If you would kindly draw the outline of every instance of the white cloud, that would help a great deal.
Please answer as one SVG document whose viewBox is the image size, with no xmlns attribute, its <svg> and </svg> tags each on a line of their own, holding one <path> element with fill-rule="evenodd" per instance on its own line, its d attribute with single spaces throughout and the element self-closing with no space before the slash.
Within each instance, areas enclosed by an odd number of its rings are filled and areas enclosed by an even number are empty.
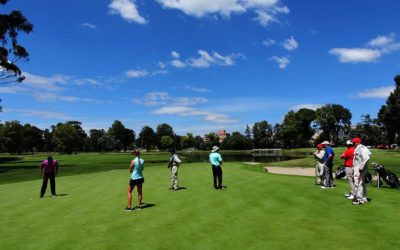
<svg viewBox="0 0 400 250">
<path fill-rule="evenodd" d="M 189 58 L 188 61 L 189 65 L 193 67 L 197 67 L 201 68 L 204 67 L 208 67 L 213 63 L 217 61 L 214 58 L 210 56 L 208 52 L 203 50 L 199 50 L 198 53 L 201 56 L 197 58 Z"/>
<path fill-rule="evenodd" d="M 96 99 L 88 98 L 84 98 L 73 96 L 66 96 L 60 95 L 56 93 L 52 92 L 37 92 L 32 94 L 35 99 L 42 102 L 54 102 L 58 101 L 73 102 L 83 102 L 99 104 L 104 103 L 101 101 Z"/>
<path fill-rule="evenodd" d="M 167 73 L 170 73 L 166 70 L 157 70 L 153 72 L 152 75 L 169 74 Z"/>
<path fill-rule="evenodd" d="M 235 64 L 234 58 L 245 58 L 245 56 L 244 55 L 239 53 L 223 56 L 217 52 L 214 52 L 211 56 L 207 51 L 201 50 L 198 51 L 199 57 L 196 58 L 192 57 L 186 60 L 186 62 L 189 66 L 199 68 L 205 68 L 209 67 L 213 65 L 227 66 L 231 66 Z"/>
<path fill-rule="evenodd" d="M 229 18 L 231 14 L 240 14 L 252 11 L 256 13 L 254 20 L 258 22 L 263 26 L 267 26 L 273 22 L 278 22 L 277 16 L 280 14 L 287 14 L 290 12 L 288 7 L 280 4 L 281 0 L 157 0 L 164 8 L 179 9 L 187 15 L 194 16 L 198 18 L 206 16 L 212 16 L 216 19 L 218 19 L 218 14 L 225 18 Z"/>
<path fill-rule="evenodd" d="M 133 70 L 129 70 L 125 72 L 125 75 L 130 78 L 138 78 L 147 76 L 149 73 L 145 70 L 135 70 L 131 69 Z"/>
<path fill-rule="evenodd" d="M 68 120 L 77 119 L 65 113 L 59 112 L 45 111 L 41 110 L 27 109 L 4 109 L 4 112 L 11 113 L 22 113 L 19 115 L 24 116 L 35 117 L 45 119 L 55 119 Z"/>
<path fill-rule="evenodd" d="M 185 85 L 184 88 L 186 90 L 196 92 L 211 92 L 211 90 L 210 89 L 202 88 L 197 88 L 189 85 Z"/>
<path fill-rule="evenodd" d="M 164 69 L 166 66 L 166 64 L 162 62 L 158 62 L 158 66 L 162 69 Z"/>
<path fill-rule="evenodd" d="M 98 28 L 94 25 L 90 23 L 86 22 L 87 23 L 83 23 L 82 26 L 85 27 L 92 29 L 96 29 Z"/>
<path fill-rule="evenodd" d="M 177 59 L 176 59 L 172 61 L 171 60 L 171 65 L 178 68 L 182 68 L 186 67 L 186 64 L 183 62 Z"/>
<path fill-rule="evenodd" d="M 264 40 L 262 44 L 265 46 L 267 46 L 267 47 L 272 45 L 276 43 L 276 41 L 270 38 L 269 38 L 265 40 Z"/>
<path fill-rule="evenodd" d="M 209 100 L 203 97 L 175 97 L 177 98 L 173 98 L 173 102 L 175 102 L 171 105 L 182 106 L 190 106 L 195 105 L 199 103 L 207 103 L 208 101 Z"/>
<path fill-rule="evenodd" d="M 288 50 L 288 51 L 292 51 L 296 49 L 297 47 L 298 49 L 298 42 L 293 38 L 295 37 L 291 36 L 292 37 L 282 42 L 282 46 Z"/>
<path fill-rule="evenodd" d="M 221 123 L 231 123 L 238 122 L 238 120 L 231 117 L 225 114 L 218 113 L 202 110 L 194 107 L 180 106 L 168 106 L 155 110 L 151 111 L 150 113 L 155 114 L 166 114 L 170 115 L 187 116 L 203 116 L 203 119 L 207 121 Z"/>
<path fill-rule="evenodd" d="M 177 59 L 181 57 L 180 56 L 178 52 L 174 51 L 171 52 L 172 57 Z"/>
<path fill-rule="evenodd" d="M 285 69 L 290 62 L 290 60 L 289 59 L 285 57 L 280 57 L 274 56 L 269 58 L 271 59 L 269 60 L 276 61 L 274 62 L 278 63 L 279 68 L 284 69 Z"/>
<path fill-rule="evenodd" d="M 385 87 L 375 88 L 364 90 L 366 91 L 361 91 L 358 95 L 354 96 L 352 96 L 350 97 L 357 98 L 386 98 L 394 91 L 395 87 L 393 86 L 389 86 Z"/>
<path fill-rule="evenodd" d="M 172 97 L 166 92 L 147 92 L 144 97 L 140 99 L 133 99 L 133 103 L 139 104 L 143 104 L 148 107 L 164 105 L 179 106 L 192 106 L 201 103 L 205 103 L 209 100 L 203 97 Z"/>
<path fill-rule="evenodd" d="M 146 24 L 147 20 L 141 16 L 140 15 L 137 9 L 137 7 L 134 0 L 114 0 L 107 6 L 111 9 L 110 12 L 112 14 L 118 14 L 127 21 L 130 22 L 136 22 L 140 24 Z"/>
<path fill-rule="evenodd" d="M 290 110 L 298 111 L 299 110 L 303 108 L 314 110 L 314 111 L 319 108 L 325 105 L 323 104 L 298 104 L 300 105 L 296 105 L 290 108 Z"/>
<path fill-rule="evenodd" d="M 366 45 L 373 47 L 383 47 L 394 42 L 393 34 L 390 36 L 383 36 L 379 35 L 374 39 L 373 39 Z"/>
<path fill-rule="evenodd" d="M 233 66 L 235 63 L 235 59 L 239 58 L 246 59 L 245 55 L 240 53 L 233 53 L 225 56 L 215 51 L 211 53 L 204 50 L 198 50 L 198 57 L 192 57 L 185 59 L 180 60 L 180 55 L 176 51 L 172 51 L 171 54 L 174 59 L 168 63 L 172 66 L 178 68 L 192 67 L 197 68 L 207 68 L 214 65 L 225 66 Z"/>
<path fill-rule="evenodd" d="M 330 54 L 335 55 L 339 57 L 339 61 L 345 63 L 373 62 L 377 62 L 380 57 L 385 54 L 389 54 L 395 51 L 400 50 L 400 43 L 395 41 L 393 32 L 390 36 L 382 36 L 380 35 L 368 42 L 365 48 L 334 48 L 329 51 Z"/>
<path fill-rule="evenodd" d="M 102 103 L 104 102 L 96 99 L 89 98 L 85 98 L 73 96 L 66 96 L 59 94 L 67 89 L 64 87 L 71 84 L 79 85 L 79 86 L 88 84 L 93 85 L 101 86 L 103 85 L 96 80 L 87 78 L 79 79 L 75 79 L 72 77 L 56 74 L 50 77 L 46 77 L 35 75 L 25 72 L 22 73 L 27 77 L 22 83 L 18 83 L 18 85 L 9 86 L 0 88 L 0 93 L 18 94 L 27 95 L 32 97 L 41 102 L 54 102 L 58 101 L 75 102 Z"/>
<path fill-rule="evenodd" d="M 267 27 L 270 23 L 277 22 L 279 21 L 274 17 L 274 15 L 268 12 L 261 10 L 257 10 L 255 11 L 257 15 L 253 20 L 256 21 L 258 21 L 262 26 Z"/>
<path fill-rule="evenodd" d="M 337 55 L 339 58 L 340 62 L 347 63 L 371 62 L 375 61 L 379 58 L 381 57 L 382 53 L 380 50 L 370 49 L 354 48 L 350 49 L 344 48 L 334 48 L 329 51 L 330 54 Z"/>
<path fill-rule="evenodd" d="M 245 7 L 240 4 L 237 0 L 156 0 L 165 8 L 169 8 L 178 9 L 184 12 L 185 14 L 197 17 L 202 17 L 208 14 L 219 14 L 228 18 L 233 11 L 238 13 L 246 11 Z"/>
</svg>

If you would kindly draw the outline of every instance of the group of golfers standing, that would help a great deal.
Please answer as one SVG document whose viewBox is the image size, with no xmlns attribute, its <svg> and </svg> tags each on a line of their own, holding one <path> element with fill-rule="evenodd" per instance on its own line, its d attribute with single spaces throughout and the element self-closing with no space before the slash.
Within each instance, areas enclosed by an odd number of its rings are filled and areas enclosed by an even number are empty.
<svg viewBox="0 0 400 250">
<path fill-rule="evenodd" d="M 130 165 L 130 172 L 132 173 L 127 192 L 128 200 L 128 204 L 124 211 L 141 210 L 142 190 L 142 186 L 144 182 L 143 174 L 142 173 L 144 160 L 140 156 L 140 151 L 136 149 L 133 152 L 134 158 Z M 221 155 L 218 153 L 219 149 L 217 146 L 213 146 L 209 159 L 212 165 L 213 178 L 214 182 L 214 189 L 224 189 L 227 187 L 222 185 L 222 171 L 221 166 L 223 161 Z M 178 169 L 180 165 L 181 160 L 175 150 L 171 150 L 171 156 L 169 162 L 168 167 L 171 171 L 171 185 L 170 190 L 175 191 L 179 190 L 178 181 Z M 132 199 L 132 192 L 137 185 L 138 198 L 137 205 L 133 208 L 131 207 Z"/>
<path fill-rule="evenodd" d="M 351 200 L 354 205 L 361 205 L 368 202 L 366 189 L 365 176 L 368 172 L 368 163 L 371 153 L 367 147 L 361 144 L 361 138 L 354 138 L 352 141 L 348 140 L 346 143 L 347 149 L 341 156 L 344 161 L 345 171 L 350 187 L 350 193 L 344 195 L 347 199 Z M 332 171 L 333 165 L 334 152 L 330 146 L 331 145 L 327 140 L 322 143 L 317 145 L 317 150 L 313 153 L 316 160 L 316 169 L 315 173 L 317 185 L 322 185 L 321 188 L 324 189 L 334 188 Z"/>
</svg>

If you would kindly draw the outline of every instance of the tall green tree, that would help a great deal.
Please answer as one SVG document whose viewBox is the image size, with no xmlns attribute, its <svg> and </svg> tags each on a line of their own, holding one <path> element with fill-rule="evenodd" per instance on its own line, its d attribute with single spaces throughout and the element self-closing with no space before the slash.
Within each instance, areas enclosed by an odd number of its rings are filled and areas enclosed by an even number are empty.
<svg viewBox="0 0 400 250">
<path fill-rule="evenodd" d="M 70 154 L 74 152 L 82 151 L 85 140 L 87 136 L 81 126 L 81 122 L 75 121 L 69 121 L 65 123 L 59 123 L 55 126 L 53 126 L 52 136 L 52 143 L 56 144 L 57 150 L 61 153 L 65 153 Z"/>
<path fill-rule="evenodd" d="M 395 83 L 395 88 L 393 92 L 389 96 L 386 101 L 386 105 L 382 105 L 382 106 L 378 114 L 379 121 L 387 132 L 387 138 L 390 143 L 395 142 L 396 136 L 400 136 L 400 75 L 396 75 L 394 79 Z M 399 142 L 400 144 L 400 137 L 398 137 Z"/>
<path fill-rule="evenodd" d="M 350 129 L 352 115 L 349 109 L 345 108 L 341 105 L 337 104 L 328 104 L 321 107 L 316 110 L 316 125 L 320 127 L 323 131 L 322 138 L 327 140 L 332 139 L 335 144 L 337 144 L 340 132 L 347 133 Z"/>
<path fill-rule="evenodd" d="M 141 148 L 145 147 L 147 151 L 149 151 L 151 147 L 155 146 L 157 139 L 157 138 L 156 134 L 152 128 L 148 126 L 144 126 L 141 131 L 140 130 L 139 136 L 136 142 L 136 144 L 140 146 Z"/>
<path fill-rule="evenodd" d="M 24 149 L 25 152 L 30 151 L 33 155 L 34 150 L 38 151 L 42 151 L 44 142 L 43 137 L 43 131 L 40 129 L 36 127 L 29 124 L 25 124 L 23 127 L 23 141 L 22 141 Z"/>
<path fill-rule="evenodd" d="M 170 149 L 174 144 L 174 140 L 169 136 L 162 136 L 160 141 L 160 145 L 161 149 Z"/>
<path fill-rule="evenodd" d="M 298 119 L 295 112 L 292 110 L 285 115 L 284 120 L 280 126 L 280 130 L 278 135 L 282 138 L 283 143 L 286 148 L 295 148 L 296 146 L 297 137 L 298 129 Z"/>
<path fill-rule="evenodd" d="M 5 146 L 5 150 L 10 153 L 13 154 L 17 153 L 19 154 L 23 152 L 24 151 L 23 138 L 23 127 L 20 123 L 19 121 L 6 121 L 4 124 L 3 138 L 2 139 Z"/>
<path fill-rule="evenodd" d="M 111 127 L 110 129 L 109 127 L 108 133 L 114 137 L 117 143 L 116 148 L 118 151 L 122 149 L 124 150 L 124 153 L 130 145 L 134 143 L 135 139 L 135 133 L 133 130 L 125 128 L 121 121 L 115 120 Z"/>
<path fill-rule="evenodd" d="M 172 138 L 172 139 L 175 138 L 175 135 L 172 127 L 169 125 L 165 123 L 161 124 L 159 124 L 156 129 L 157 137 L 157 144 L 162 147 L 161 144 L 161 140 L 162 136 L 168 136 Z"/>
<path fill-rule="evenodd" d="M 252 130 L 254 143 L 254 147 L 257 148 L 261 148 L 268 147 L 272 146 L 272 127 L 266 120 L 260 122 L 256 122 L 253 126 Z"/>
<path fill-rule="evenodd" d="M 97 152 L 101 151 L 101 149 L 99 143 L 99 139 L 106 134 L 106 131 L 103 129 L 91 129 L 89 132 L 90 137 L 89 139 L 90 149 Z"/>
<path fill-rule="evenodd" d="M 181 145 L 184 149 L 193 147 L 195 142 L 194 139 L 193 134 L 191 133 L 187 133 L 186 136 L 182 137 L 181 141 Z"/>
<path fill-rule="evenodd" d="M 245 139 L 246 149 L 250 149 L 253 148 L 253 142 L 251 134 L 251 130 L 249 126 L 250 125 L 246 125 L 245 134 L 244 132 Z"/>
<path fill-rule="evenodd" d="M 106 133 L 98 139 L 98 143 L 99 149 L 101 152 L 105 152 L 112 151 L 116 148 L 117 142 L 115 138 L 111 135 Z"/>
<path fill-rule="evenodd" d="M 0 14 L 0 69 L 1 67 L 0 76 L 0 85 L 3 84 L 17 81 L 19 82 L 23 81 L 25 77 L 22 74 L 21 69 L 15 64 L 20 60 L 29 60 L 29 55 L 25 48 L 18 43 L 17 38 L 19 32 L 23 32 L 28 34 L 33 30 L 33 26 L 19 10 L 14 10 L 8 14 Z M 0 0 L 0 4 L 5 5 L 9 0 Z"/>
<path fill-rule="evenodd" d="M 370 115 L 366 114 L 361 116 L 361 122 L 357 124 L 356 128 L 352 130 L 351 131 L 347 139 L 351 139 L 355 137 L 358 137 L 362 139 L 364 145 L 371 145 L 387 144 L 386 139 L 384 135 L 382 127 L 379 126 L 378 123 L 377 119 L 372 119 Z"/>
<path fill-rule="evenodd" d="M 221 146 L 224 149 L 230 149 L 237 150 L 246 149 L 246 137 L 239 132 L 237 131 L 236 131 L 232 133 L 232 135 L 228 138 L 224 139 Z"/>
</svg>

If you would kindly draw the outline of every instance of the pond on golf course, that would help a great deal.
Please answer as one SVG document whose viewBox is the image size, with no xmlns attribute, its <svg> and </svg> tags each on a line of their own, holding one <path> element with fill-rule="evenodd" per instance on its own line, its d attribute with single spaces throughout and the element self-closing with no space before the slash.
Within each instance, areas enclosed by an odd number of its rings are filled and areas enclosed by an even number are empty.
<svg viewBox="0 0 400 250">
<path fill-rule="evenodd" d="M 220 153 L 224 162 L 253 162 L 268 163 L 288 160 L 302 158 L 306 156 L 302 155 L 290 155 L 286 154 L 276 155 L 254 155 L 251 153 L 243 153 L 228 152 L 224 153 Z M 209 162 L 209 152 L 187 152 L 179 154 L 184 160 L 186 162 Z"/>
</svg>

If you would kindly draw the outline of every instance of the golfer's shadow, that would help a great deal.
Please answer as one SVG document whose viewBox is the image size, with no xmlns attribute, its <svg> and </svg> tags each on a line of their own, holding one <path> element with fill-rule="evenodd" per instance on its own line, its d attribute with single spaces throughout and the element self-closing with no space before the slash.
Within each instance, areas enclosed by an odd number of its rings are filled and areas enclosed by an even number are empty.
<svg viewBox="0 0 400 250">
<path fill-rule="evenodd" d="M 178 190 L 182 190 L 187 189 L 186 187 L 178 187 Z"/>
<path fill-rule="evenodd" d="M 146 203 L 142 202 L 140 208 L 144 209 L 147 208 L 153 207 L 157 205 L 156 204 Z"/>
<path fill-rule="evenodd" d="M 69 194 L 58 194 L 55 196 L 67 196 Z"/>
</svg>

